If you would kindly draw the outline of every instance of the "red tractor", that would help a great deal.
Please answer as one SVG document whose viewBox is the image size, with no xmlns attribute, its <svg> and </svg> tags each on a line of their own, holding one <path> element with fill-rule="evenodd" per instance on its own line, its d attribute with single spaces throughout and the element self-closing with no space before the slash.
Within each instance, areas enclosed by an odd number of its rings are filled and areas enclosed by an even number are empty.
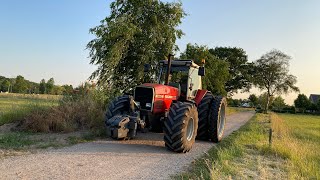
<svg viewBox="0 0 320 180">
<path fill-rule="evenodd" d="M 206 73 L 204 67 L 199 66 L 191 60 L 171 60 L 172 55 L 169 55 L 168 60 L 164 60 L 160 61 L 158 83 L 145 83 L 136 87 L 133 96 L 129 95 L 124 95 L 117 98 L 109 104 L 106 113 L 106 120 L 107 134 L 113 138 L 118 139 L 127 139 L 134 138 L 138 130 L 142 132 L 153 131 L 164 133 L 165 146 L 170 150 L 177 152 L 188 152 L 192 147 L 196 139 L 207 140 L 215 142 L 221 141 L 224 130 L 226 118 L 226 98 L 219 96 L 214 96 L 208 91 L 202 89 L 201 77 Z M 147 72 L 150 66 L 145 65 L 145 72 Z"/>
</svg>

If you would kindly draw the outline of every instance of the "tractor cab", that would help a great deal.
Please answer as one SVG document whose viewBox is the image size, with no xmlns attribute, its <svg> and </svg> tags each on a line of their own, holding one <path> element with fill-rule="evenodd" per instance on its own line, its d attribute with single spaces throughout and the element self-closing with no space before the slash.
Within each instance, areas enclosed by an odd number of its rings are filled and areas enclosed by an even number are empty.
<svg viewBox="0 0 320 180">
<path fill-rule="evenodd" d="M 168 61 L 166 60 L 162 60 L 159 64 L 159 70 L 158 83 L 170 86 L 175 87 L 179 89 L 179 100 L 191 100 L 195 98 L 197 91 L 197 90 L 202 89 L 202 85 L 201 78 L 204 74 L 204 67 L 201 67 L 194 63 L 193 60 L 172 60 L 170 64 L 172 65 L 168 68 Z M 168 80 L 167 85 L 166 82 L 166 78 L 168 78 Z M 168 72 L 169 69 L 169 74 Z"/>
</svg>

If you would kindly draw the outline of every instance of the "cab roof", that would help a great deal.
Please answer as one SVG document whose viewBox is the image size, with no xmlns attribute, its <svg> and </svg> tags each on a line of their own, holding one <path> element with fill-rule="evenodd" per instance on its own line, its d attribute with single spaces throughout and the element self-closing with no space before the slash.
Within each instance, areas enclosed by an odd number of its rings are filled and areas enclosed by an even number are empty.
<svg viewBox="0 0 320 180">
<path fill-rule="evenodd" d="M 190 66 L 195 68 L 199 68 L 200 66 L 194 63 L 194 61 L 190 59 L 185 60 L 181 60 L 180 59 L 176 60 L 172 60 L 171 62 L 171 65 L 176 66 Z M 160 63 L 160 65 L 166 65 L 168 64 L 168 60 L 161 60 Z"/>
</svg>

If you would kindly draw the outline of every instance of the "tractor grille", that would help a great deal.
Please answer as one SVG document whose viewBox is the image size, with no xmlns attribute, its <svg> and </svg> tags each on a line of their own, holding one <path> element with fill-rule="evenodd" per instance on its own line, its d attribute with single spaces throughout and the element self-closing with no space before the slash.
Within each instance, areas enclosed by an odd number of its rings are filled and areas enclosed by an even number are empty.
<svg viewBox="0 0 320 180">
<path fill-rule="evenodd" d="M 140 106 L 142 110 L 146 110 L 151 111 L 153 106 L 153 96 L 154 98 L 153 92 L 153 88 L 147 87 L 136 87 L 135 92 L 135 101 L 140 103 Z"/>
</svg>

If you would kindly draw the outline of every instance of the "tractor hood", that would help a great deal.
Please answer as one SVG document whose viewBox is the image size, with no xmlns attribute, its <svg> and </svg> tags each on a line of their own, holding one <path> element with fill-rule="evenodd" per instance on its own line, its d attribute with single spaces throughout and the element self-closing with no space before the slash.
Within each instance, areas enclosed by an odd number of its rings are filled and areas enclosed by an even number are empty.
<svg viewBox="0 0 320 180">
<path fill-rule="evenodd" d="M 139 86 L 142 87 L 150 87 L 154 88 L 155 93 L 156 97 L 161 97 L 161 95 L 166 95 L 168 99 L 169 98 L 172 98 L 177 99 L 177 96 L 179 96 L 179 92 L 178 88 L 170 86 L 160 84 L 150 83 L 146 83 Z M 173 97 L 170 96 L 175 96 Z"/>
<path fill-rule="evenodd" d="M 170 86 L 159 84 L 150 83 L 146 83 L 136 87 L 135 92 L 135 100 L 141 103 L 141 109 L 146 110 L 152 111 L 154 113 L 163 113 L 169 109 L 171 104 L 173 100 L 177 100 L 179 96 L 179 92 L 178 88 L 177 88 Z M 151 106 L 149 110 L 149 107 L 149 103 L 151 103 Z M 147 104 L 146 106 L 144 105 Z"/>
</svg>

